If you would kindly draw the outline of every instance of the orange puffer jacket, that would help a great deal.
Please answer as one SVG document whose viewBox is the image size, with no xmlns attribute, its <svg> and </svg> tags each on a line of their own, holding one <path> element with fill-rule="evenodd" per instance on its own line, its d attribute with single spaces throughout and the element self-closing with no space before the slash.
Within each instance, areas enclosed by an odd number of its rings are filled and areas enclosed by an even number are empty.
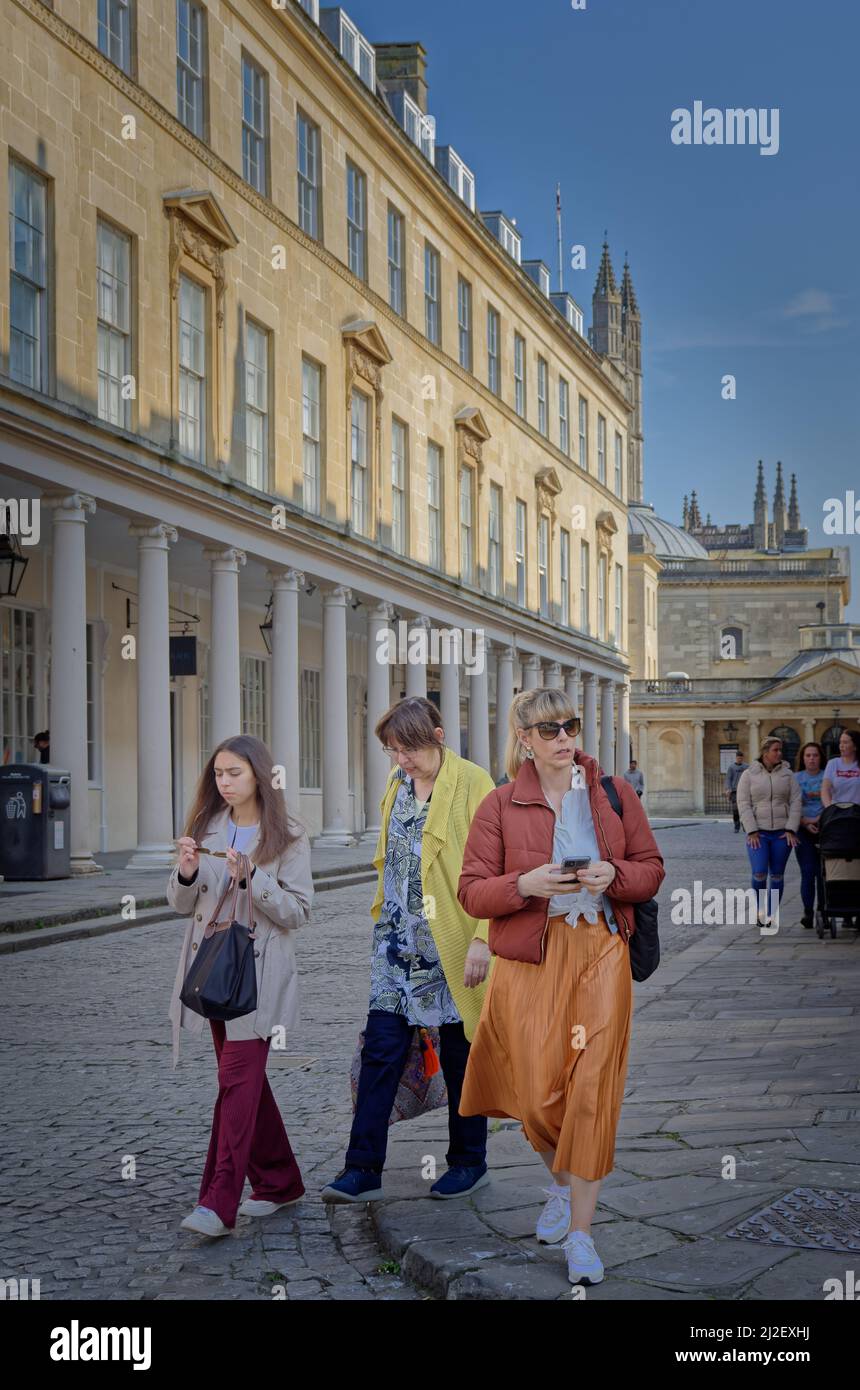
<svg viewBox="0 0 860 1390">
<path fill-rule="evenodd" d="M 496 956 L 533 963 L 541 963 L 550 899 L 535 897 L 523 898 L 517 888 L 518 876 L 552 860 L 556 815 L 544 796 L 533 761 L 524 762 L 514 781 L 495 788 L 479 805 L 467 838 L 458 890 L 459 901 L 471 916 L 490 919 L 489 946 Z M 638 795 L 622 778 L 613 778 L 623 811 L 623 819 L 616 815 L 600 782 L 601 770 L 595 759 L 575 749 L 574 758 L 585 774 L 597 840 L 602 857 L 615 866 L 616 875 L 606 895 L 624 941 L 636 930 L 632 905 L 654 896 L 665 875 L 663 861 Z"/>
</svg>

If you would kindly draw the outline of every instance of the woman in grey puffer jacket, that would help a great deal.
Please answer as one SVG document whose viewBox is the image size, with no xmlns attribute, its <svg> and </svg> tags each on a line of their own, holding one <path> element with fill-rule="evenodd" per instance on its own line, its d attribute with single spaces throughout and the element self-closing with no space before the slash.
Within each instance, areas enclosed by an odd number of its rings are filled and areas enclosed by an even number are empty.
<svg viewBox="0 0 860 1390">
<path fill-rule="evenodd" d="M 784 886 L 784 870 L 792 849 L 796 844 L 802 806 L 801 792 L 789 765 L 782 757 L 782 745 L 780 739 L 768 738 L 763 744 L 758 758 L 742 773 L 737 790 L 737 802 L 741 820 L 747 835 L 747 844 L 752 874 L 752 887 L 759 895 L 759 903 L 770 903 L 770 912 L 759 911 L 759 923 L 767 923 L 775 916 Z M 770 898 L 760 896 L 767 893 L 769 875 Z"/>
</svg>

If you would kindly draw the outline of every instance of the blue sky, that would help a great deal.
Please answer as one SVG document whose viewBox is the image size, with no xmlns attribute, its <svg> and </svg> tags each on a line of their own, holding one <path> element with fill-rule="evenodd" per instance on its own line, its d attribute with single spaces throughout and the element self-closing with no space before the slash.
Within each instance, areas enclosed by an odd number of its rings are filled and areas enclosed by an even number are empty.
<svg viewBox="0 0 860 1390">
<path fill-rule="evenodd" d="M 556 277 L 555 184 L 562 184 L 565 247 L 582 242 L 588 251 L 587 271 L 565 269 L 565 286 L 584 306 L 587 322 L 604 227 L 618 277 L 627 249 L 643 319 L 645 382 L 645 495 L 667 519 L 680 522 L 682 494 L 694 487 L 715 522 L 751 520 L 756 461 L 763 458 L 771 498 L 777 458 L 798 477 L 801 512 L 812 543 L 849 544 L 856 591 L 848 616 L 860 617 L 860 536 L 826 537 L 821 528 L 824 501 L 853 488 L 860 502 L 858 427 L 860 348 L 857 314 L 860 225 L 857 56 L 860 45 L 860 9 L 853 0 L 588 0 L 585 11 L 573 10 L 569 1 L 457 0 L 351 0 L 344 8 L 372 42 L 420 40 L 428 51 L 429 104 L 440 143 L 451 143 L 476 173 L 479 208 L 502 208 L 519 222 L 525 258 L 544 257 Z M 671 112 L 700 100 L 707 107 L 779 108 L 779 152 L 763 156 L 755 146 L 673 145 Z M 737 400 L 721 399 L 721 378 L 731 372 L 737 379 Z"/>
</svg>

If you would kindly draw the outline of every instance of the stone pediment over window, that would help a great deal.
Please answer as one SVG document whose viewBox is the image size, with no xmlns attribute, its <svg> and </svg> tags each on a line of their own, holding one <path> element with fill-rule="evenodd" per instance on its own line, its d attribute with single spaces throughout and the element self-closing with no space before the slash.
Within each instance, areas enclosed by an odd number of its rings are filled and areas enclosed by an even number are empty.
<svg viewBox="0 0 860 1390">
<path fill-rule="evenodd" d="M 465 407 L 455 414 L 454 421 L 458 446 L 458 457 L 463 462 L 472 462 L 478 466 L 479 476 L 483 469 L 483 444 L 491 438 L 490 431 L 481 411 L 475 407 Z"/>
<path fill-rule="evenodd" d="M 365 320 L 353 320 L 343 326 L 341 331 L 344 342 L 358 353 L 363 353 L 380 368 L 390 363 L 393 359 L 381 331 L 373 321 Z"/>
<path fill-rule="evenodd" d="M 238 240 L 214 196 L 206 190 L 183 189 L 164 195 L 165 211 L 170 220 L 170 289 L 173 300 L 177 296 L 181 263 L 187 258 L 204 268 L 214 279 L 216 294 L 217 322 L 219 328 L 223 326 L 226 280 L 223 261 L 223 251 L 234 249 L 238 244 Z"/>
<path fill-rule="evenodd" d="M 611 555 L 612 551 L 613 539 L 618 532 L 618 525 L 613 513 L 608 510 L 602 510 L 597 516 L 595 523 L 599 545 L 603 546 Z"/>
<path fill-rule="evenodd" d="M 538 509 L 548 511 L 553 517 L 555 514 L 555 500 L 562 490 L 562 484 L 557 472 L 553 467 L 548 466 L 538 471 L 535 480 L 538 502 Z"/>
<path fill-rule="evenodd" d="M 186 220 L 194 224 L 211 240 L 225 249 L 234 249 L 238 244 L 238 239 L 214 196 L 207 190 L 183 189 L 164 195 L 164 204 L 168 212 L 180 212 Z"/>
</svg>

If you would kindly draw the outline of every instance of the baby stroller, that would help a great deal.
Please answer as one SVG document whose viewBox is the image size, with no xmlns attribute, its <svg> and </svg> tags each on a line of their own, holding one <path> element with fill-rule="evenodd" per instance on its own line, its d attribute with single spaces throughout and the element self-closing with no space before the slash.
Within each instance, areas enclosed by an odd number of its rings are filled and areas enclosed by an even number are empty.
<svg viewBox="0 0 860 1390">
<path fill-rule="evenodd" d="M 837 937 L 837 919 L 842 918 L 847 925 L 860 926 L 860 804 L 834 803 L 822 811 L 819 821 L 816 928 L 819 939 L 823 939 L 825 930 L 829 926 L 831 938 Z"/>
</svg>

